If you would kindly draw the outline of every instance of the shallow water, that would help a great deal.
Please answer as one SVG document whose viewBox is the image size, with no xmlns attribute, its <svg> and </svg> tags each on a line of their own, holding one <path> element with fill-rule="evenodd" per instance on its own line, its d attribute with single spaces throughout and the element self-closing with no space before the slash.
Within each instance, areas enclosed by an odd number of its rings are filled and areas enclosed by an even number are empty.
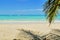
<svg viewBox="0 0 60 40">
<path fill-rule="evenodd" d="M 32 21 L 36 20 L 34 21 L 39 20 L 45 20 L 46 18 L 46 17 L 42 15 L 40 16 L 35 16 L 29 15 L 31 16 L 25 16 L 13 15 L 0 15 L 0 20 L 21 20 L 19 21 L 24 20 L 22 21 L 28 20 Z"/>
</svg>

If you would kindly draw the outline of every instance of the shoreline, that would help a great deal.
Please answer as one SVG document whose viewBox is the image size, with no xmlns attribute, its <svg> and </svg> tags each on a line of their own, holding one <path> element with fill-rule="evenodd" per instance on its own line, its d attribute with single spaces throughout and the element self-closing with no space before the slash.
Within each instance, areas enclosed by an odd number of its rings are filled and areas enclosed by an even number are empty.
<svg viewBox="0 0 60 40">
<path fill-rule="evenodd" d="M 5 21 L 0 20 L 0 24 L 3 23 L 11 23 L 15 24 L 16 23 L 21 23 L 19 24 L 24 23 L 29 23 L 27 24 L 31 23 L 35 23 L 33 24 L 40 23 L 46 23 L 46 21 L 42 22 L 44 21 L 19 21 L 15 20 L 17 21 L 13 20 L 3 20 Z"/>
<path fill-rule="evenodd" d="M 45 24 L 43 23 L 49 24 L 49 22 L 47 21 L 18 21 L 16 20 L 17 21 L 13 20 L 15 21 L 12 20 L 7 21 L 9 20 L 3 20 L 5 21 L 0 20 L 0 24 L 28 24 L 26 23 L 31 24 Z M 59 24 L 60 22 L 60 21 L 55 21 L 50 24 L 57 24 L 55 23 Z"/>
</svg>

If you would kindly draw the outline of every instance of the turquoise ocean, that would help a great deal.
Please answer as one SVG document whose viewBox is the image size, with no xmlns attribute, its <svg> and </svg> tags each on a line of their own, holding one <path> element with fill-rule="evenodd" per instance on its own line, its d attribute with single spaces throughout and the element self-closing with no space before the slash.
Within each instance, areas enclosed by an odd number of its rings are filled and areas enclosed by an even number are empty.
<svg viewBox="0 0 60 40">
<path fill-rule="evenodd" d="M 13 15 L 0 15 L 0 20 L 15 20 L 26 21 L 34 21 L 45 20 L 46 19 L 45 16 L 39 16 L 27 15 L 23 16 Z"/>
<path fill-rule="evenodd" d="M 0 15 L 0 20 L 12 20 L 23 21 L 45 21 L 46 20 L 46 16 L 44 15 L 23 15 L 25 16 L 19 15 Z M 56 20 L 60 20 L 60 16 L 58 16 L 57 15 Z"/>
</svg>

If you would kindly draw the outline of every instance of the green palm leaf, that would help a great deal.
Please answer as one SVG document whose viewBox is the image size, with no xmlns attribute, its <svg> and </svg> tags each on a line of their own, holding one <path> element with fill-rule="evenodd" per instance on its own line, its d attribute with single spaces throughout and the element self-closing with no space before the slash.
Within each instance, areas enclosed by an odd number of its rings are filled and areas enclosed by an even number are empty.
<svg viewBox="0 0 60 40">
<path fill-rule="evenodd" d="M 59 0 L 48 0 L 44 5 L 44 10 L 47 15 L 47 19 L 48 19 L 50 24 L 51 24 L 55 17 L 57 13 L 56 13 L 59 5 L 57 4 L 59 4 Z"/>
</svg>

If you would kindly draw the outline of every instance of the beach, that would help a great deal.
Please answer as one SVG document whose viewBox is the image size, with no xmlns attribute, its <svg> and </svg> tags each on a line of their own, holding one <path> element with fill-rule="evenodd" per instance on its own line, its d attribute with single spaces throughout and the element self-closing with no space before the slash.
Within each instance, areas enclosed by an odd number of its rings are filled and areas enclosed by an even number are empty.
<svg viewBox="0 0 60 40">
<path fill-rule="evenodd" d="M 49 32 L 51 28 L 55 28 L 60 29 L 59 27 L 60 25 L 59 26 L 60 23 L 59 22 L 53 23 L 52 22 L 51 27 L 47 27 L 49 26 L 49 23 L 47 22 L 35 21 L 0 21 L 0 40 L 11 40 L 15 38 L 17 37 L 15 36 L 19 33 L 18 29 L 21 29 L 33 31 L 37 33 L 39 32 L 41 35 L 45 35 L 45 34 L 49 33 Z"/>
</svg>

